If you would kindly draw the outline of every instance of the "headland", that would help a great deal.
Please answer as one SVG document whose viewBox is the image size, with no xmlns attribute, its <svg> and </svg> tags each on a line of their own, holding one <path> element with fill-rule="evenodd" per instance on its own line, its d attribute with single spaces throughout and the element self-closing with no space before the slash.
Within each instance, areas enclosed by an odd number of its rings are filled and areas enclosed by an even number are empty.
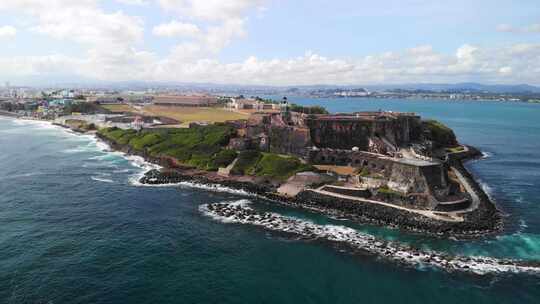
<svg viewBox="0 0 540 304">
<path fill-rule="evenodd" d="M 191 124 L 189 128 L 158 128 L 140 129 L 100 128 L 95 135 L 108 143 L 112 149 L 144 157 L 147 161 L 160 165 L 162 169 L 149 171 L 140 181 L 145 184 L 171 184 L 189 181 L 201 184 L 215 184 L 242 190 L 279 203 L 339 216 L 357 221 L 441 236 L 473 237 L 492 233 L 502 228 L 501 214 L 463 163 L 482 156 L 474 147 L 459 144 L 453 131 L 437 121 L 425 120 L 413 113 L 367 112 L 336 114 L 306 114 L 310 111 L 293 111 L 286 105 L 279 111 L 255 113 L 246 120 L 229 121 L 207 125 Z"/>
</svg>

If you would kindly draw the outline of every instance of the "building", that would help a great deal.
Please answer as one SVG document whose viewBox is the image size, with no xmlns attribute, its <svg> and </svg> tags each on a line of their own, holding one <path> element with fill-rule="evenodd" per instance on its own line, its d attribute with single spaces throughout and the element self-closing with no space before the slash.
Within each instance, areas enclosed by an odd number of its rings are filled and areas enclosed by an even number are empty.
<svg viewBox="0 0 540 304">
<path fill-rule="evenodd" d="M 231 101 L 227 105 L 228 108 L 232 110 L 245 110 L 266 111 L 277 111 L 281 109 L 281 105 L 277 103 L 270 103 L 254 99 L 232 98 L 231 97 Z"/>
<path fill-rule="evenodd" d="M 211 96 L 195 96 L 168 95 L 166 96 L 155 96 L 153 100 L 153 104 L 158 106 L 187 107 L 210 107 L 216 105 L 218 102 L 218 98 Z"/>
</svg>

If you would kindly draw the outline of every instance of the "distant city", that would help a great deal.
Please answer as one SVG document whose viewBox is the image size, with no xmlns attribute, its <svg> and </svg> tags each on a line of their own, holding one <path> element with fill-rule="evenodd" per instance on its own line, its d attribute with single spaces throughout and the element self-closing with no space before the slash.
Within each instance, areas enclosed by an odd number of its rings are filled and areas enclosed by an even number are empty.
<svg viewBox="0 0 540 304">
<path fill-rule="evenodd" d="M 43 99 L 60 101 L 73 100 L 90 100 L 105 99 L 109 100 L 119 98 L 118 101 L 143 100 L 148 100 L 157 95 L 195 95 L 200 94 L 230 97 L 242 95 L 252 97 L 263 96 L 291 96 L 315 98 L 352 98 L 413 99 L 456 100 L 488 101 L 540 103 L 540 88 L 528 85 L 485 85 L 473 83 L 451 84 L 421 84 L 399 85 L 385 85 L 358 87 L 354 86 L 293 86 L 285 87 L 263 86 L 244 86 L 205 84 L 127 83 L 92 85 L 69 84 L 46 87 L 18 86 L 5 82 L 3 87 L 0 87 L 0 101 L 16 101 L 21 103 L 38 101 Z"/>
</svg>

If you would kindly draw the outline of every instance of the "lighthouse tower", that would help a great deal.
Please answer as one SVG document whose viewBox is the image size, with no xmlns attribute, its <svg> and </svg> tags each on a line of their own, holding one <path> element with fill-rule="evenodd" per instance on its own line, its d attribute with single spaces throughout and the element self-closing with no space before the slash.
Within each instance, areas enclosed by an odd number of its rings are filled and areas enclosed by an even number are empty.
<svg viewBox="0 0 540 304">
<path fill-rule="evenodd" d="M 280 103 L 281 112 L 288 112 L 289 110 L 289 103 L 287 97 L 283 97 L 281 104 Z"/>
</svg>

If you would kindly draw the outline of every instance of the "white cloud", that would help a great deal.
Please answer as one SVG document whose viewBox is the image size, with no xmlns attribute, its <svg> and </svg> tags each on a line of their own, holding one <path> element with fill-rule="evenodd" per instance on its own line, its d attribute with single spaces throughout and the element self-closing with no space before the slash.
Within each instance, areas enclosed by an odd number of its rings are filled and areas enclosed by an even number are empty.
<svg viewBox="0 0 540 304">
<path fill-rule="evenodd" d="M 172 37 L 196 37 L 201 34 L 201 30 L 197 25 L 189 23 L 184 23 L 176 21 L 172 21 L 168 23 L 161 24 L 153 28 L 153 34 L 157 36 Z"/>
<path fill-rule="evenodd" d="M 60 40 L 77 43 L 84 51 L 78 56 L 62 55 L 0 57 L 0 74 L 2 78 L 34 76 L 48 77 L 66 75 L 110 81 L 134 80 L 282 85 L 307 84 L 354 84 L 469 81 L 540 84 L 540 44 L 519 44 L 490 48 L 466 44 L 449 53 L 438 52 L 432 45 L 423 45 L 412 48 L 347 59 L 326 57 L 313 52 L 307 52 L 302 56 L 290 58 L 261 59 L 254 56 L 235 62 L 223 62 L 217 59 L 219 52 L 236 40 L 247 36 L 246 24 L 249 13 L 263 10 L 263 0 L 155 0 L 177 20 L 155 26 L 152 30 L 154 35 L 179 39 L 178 43 L 164 56 L 143 49 L 144 23 L 141 18 L 128 15 L 121 11 L 107 11 L 101 5 L 103 0 L 32 0 L 6 1 L 0 0 L 0 11 L 8 11 L 16 16 L 28 17 L 28 27 L 35 33 Z M 0 36 L 17 35 L 8 27 L 0 27 Z M 147 1 L 131 0 L 116 0 L 123 3 L 139 4 Z M 534 24 L 518 31 L 533 32 L 537 30 Z M 499 31 L 514 31 L 512 26 L 500 26 Z"/>
<path fill-rule="evenodd" d="M 503 75 L 508 75 L 512 74 L 512 67 L 507 66 L 505 67 L 501 67 L 498 72 Z"/>
<path fill-rule="evenodd" d="M 198 44 L 197 48 L 201 51 L 200 56 L 204 56 L 208 53 L 216 54 L 231 43 L 235 39 L 243 38 L 247 36 L 247 31 L 245 30 L 246 16 L 248 11 L 255 8 L 259 15 L 266 9 L 261 5 L 266 1 L 260 0 L 207 0 L 203 1 L 197 0 L 158 0 L 159 4 L 165 11 L 176 14 L 183 19 L 189 19 L 204 23 L 206 26 L 202 28 L 190 23 L 181 23 L 176 21 L 166 24 L 161 24 L 153 29 L 153 33 L 158 36 L 175 37 L 185 37 L 194 38 Z"/>
<path fill-rule="evenodd" d="M 185 43 L 176 46 L 167 57 L 161 58 L 152 53 L 130 49 L 123 49 L 107 54 L 94 50 L 86 57 L 81 59 L 59 56 L 5 58 L 0 60 L 0 75 L 54 75 L 73 72 L 80 76 L 112 81 L 129 80 L 227 83 L 236 84 L 297 85 L 318 84 L 356 84 L 431 82 L 452 82 L 467 81 L 540 84 L 537 79 L 540 69 L 540 44 L 522 44 L 496 48 L 484 48 L 467 45 L 458 48 L 453 55 L 442 54 L 427 46 L 389 53 L 376 54 L 354 59 L 328 58 L 309 51 L 301 57 L 263 60 L 253 56 L 243 61 L 231 63 L 224 63 L 210 57 L 200 58 L 200 54 L 205 52 L 198 43 Z"/>
<path fill-rule="evenodd" d="M 521 27 L 517 27 L 507 24 L 501 24 L 497 26 L 496 30 L 500 32 L 513 33 L 540 33 L 540 24 L 532 24 L 527 26 Z"/>
<path fill-rule="evenodd" d="M 196 18 L 215 21 L 218 20 L 222 20 L 242 18 L 247 10 L 256 7 L 260 7 L 264 1 L 260 0 L 157 0 L 163 9 L 178 13 L 183 16 L 189 16 Z"/>
<path fill-rule="evenodd" d="M 56 39 L 73 41 L 98 47 L 116 47 L 129 45 L 142 39 L 144 30 L 141 19 L 129 16 L 121 12 L 107 13 L 98 7 L 98 0 L 79 0 L 75 1 L 65 0 L 53 0 L 49 1 L 35 0 L 27 0 L 23 1 L 0 1 L 0 11 L 5 10 L 19 14 L 28 15 L 33 23 L 31 30 L 51 37 Z"/>
<path fill-rule="evenodd" d="M 143 6 L 149 4 L 147 1 L 143 0 L 114 0 L 117 2 L 122 4 L 131 5 Z"/>
<path fill-rule="evenodd" d="M 209 28 L 206 35 L 203 40 L 208 49 L 213 52 L 217 52 L 231 43 L 234 38 L 241 38 L 246 37 L 247 33 L 244 28 L 244 20 L 240 19 L 230 19 L 217 26 L 213 26 Z"/>
<path fill-rule="evenodd" d="M 15 37 L 17 33 L 17 29 L 15 27 L 11 26 L 1 26 L 0 29 L 0 38 L 10 38 Z"/>
</svg>

